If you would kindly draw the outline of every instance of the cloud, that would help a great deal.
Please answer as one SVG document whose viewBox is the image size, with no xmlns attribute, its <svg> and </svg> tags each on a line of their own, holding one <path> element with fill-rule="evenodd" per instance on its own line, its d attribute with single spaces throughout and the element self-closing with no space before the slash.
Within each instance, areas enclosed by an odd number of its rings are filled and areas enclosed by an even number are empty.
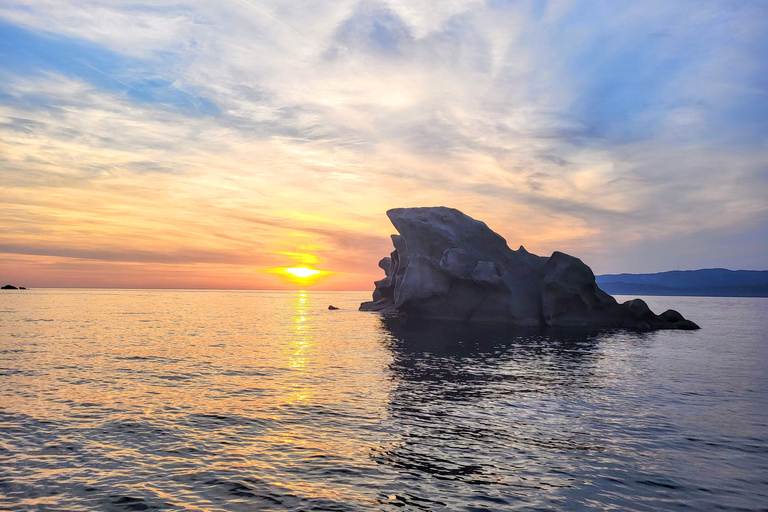
<svg viewBox="0 0 768 512">
<path fill-rule="evenodd" d="M 127 4 L 109 1 L 84 3 L 72 0 L 22 0 L 4 3 L 0 10 L 3 19 L 12 24 L 39 32 L 58 35 L 72 42 L 79 40 L 85 45 L 139 58 L 157 57 L 159 51 L 183 51 L 186 44 L 194 43 L 195 26 L 205 21 L 195 12 L 194 5 L 183 6 L 173 2 L 153 2 L 153 5 Z"/>
<path fill-rule="evenodd" d="M 136 59 L 110 51 L 94 43 L 48 33 L 27 30 L 8 23 L 0 22 L 0 30 L 4 35 L 4 44 L 0 44 L 0 55 L 5 62 L 3 71 L 6 75 L 26 77 L 42 74 L 57 74 L 82 81 L 99 90 L 121 95 L 138 104 L 150 103 L 156 108 L 178 111 L 189 116 L 218 115 L 218 110 L 210 100 L 181 90 L 174 85 L 171 77 L 162 76 L 164 71 L 174 59 L 167 58 L 156 61 Z M 17 104 L 22 103 L 30 108 L 59 106 L 69 104 L 76 97 L 71 92 L 65 98 L 43 98 L 26 96 L 5 98 Z"/>
<path fill-rule="evenodd" d="M 120 261 L 229 262 L 274 262 L 310 252 L 331 270 L 376 275 L 378 258 L 389 251 L 388 207 L 445 204 L 482 219 L 511 242 L 541 253 L 568 249 L 604 271 L 663 270 L 679 266 L 683 254 L 698 265 L 768 267 L 765 253 L 757 257 L 752 238 L 760 235 L 766 210 L 768 154 L 768 67 L 764 54 L 768 8 L 755 1 L 612 2 L 384 2 L 284 3 L 249 0 L 217 5 L 202 1 L 124 5 L 106 0 L 87 3 L 16 1 L 1 6 L 0 163 L 3 169 L 4 227 L 0 243 L 42 255 L 118 259 L 126 244 L 139 244 Z M 718 239 L 734 249 L 730 253 L 709 250 Z M 712 258 L 690 258 L 697 251 Z"/>
</svg>

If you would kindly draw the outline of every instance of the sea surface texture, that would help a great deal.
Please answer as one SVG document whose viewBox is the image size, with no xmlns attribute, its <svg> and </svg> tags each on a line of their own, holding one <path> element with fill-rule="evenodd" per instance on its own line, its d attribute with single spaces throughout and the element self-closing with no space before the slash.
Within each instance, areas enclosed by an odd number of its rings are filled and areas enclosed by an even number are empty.
<svg viewBox="0 0 768 512">
<path fill-rule="evenodd" d="M 402 325 L 356 309 L 369 293 L 80 290 L 31 290 L 0 293 L 0 510 L 203 510 L 207 511 L 514 510 L 766 510 L 768 496 L 768 298 L 646 297 L 656 313 L 673 306 L 702 327 L 701 331 L 543 333 L 442 324 Z"/>
</svg>

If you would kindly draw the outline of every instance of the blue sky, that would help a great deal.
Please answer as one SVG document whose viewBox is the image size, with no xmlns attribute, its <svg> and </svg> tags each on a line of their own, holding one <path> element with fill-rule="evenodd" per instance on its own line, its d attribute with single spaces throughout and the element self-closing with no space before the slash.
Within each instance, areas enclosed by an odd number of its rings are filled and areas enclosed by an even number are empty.
<svg viewBox="0 0 768 512">
<path fill-rule="evenodd" d="M 116 95 L 125 95 L 132 102 L 178 111 L 188 116 L 203 115 L 215 115 L 219 113 L 215 103 L 205 98 L 185 92 L 175 87 L 164 71 L 176 61 L 174 54 L 158 54 L 155 59 L 142 59 L 121 54 L 93 42 L 46 31 L 40 31 L 0 21 L 0 49 L 4 73 L 11 76 L 32 78 L 47 74 L 58 74 L 68 78 L 82 81 L 101 91 Z M 26 98 L 28 108 L 49 108 L 55 105 L 44 97 L 34 96 Z M 10 104 L 19 104 L 18 98 L 6 98 Z"/>
<path fill-rule="evenodd" d="M 359 287 L 378 272 L 376 261 L 389 251 L 387 208 L 403 206 L 450 205 L 486 222 L 516 247 L 521 244 L 542 255 L 560 249 L 580 257 L 598 273 L 659 271 L 680 268 L 768 268 L 768 30 L 768 4 L 760 1 L 554 1 L 276 2 L 258 1 L 138 3 L 10 0 L 0 5 L 0 164 L 2 195 L 0 257 L 19 276 L 69 275 L 64 285 L 87 274 L 113 276 L 177 275 L 168 285 L 200 277 L 200 285 L 262 287 L 275 285 L 266 269 L 303 263 L 335 271 L 330 287 Z"/>
</svg>

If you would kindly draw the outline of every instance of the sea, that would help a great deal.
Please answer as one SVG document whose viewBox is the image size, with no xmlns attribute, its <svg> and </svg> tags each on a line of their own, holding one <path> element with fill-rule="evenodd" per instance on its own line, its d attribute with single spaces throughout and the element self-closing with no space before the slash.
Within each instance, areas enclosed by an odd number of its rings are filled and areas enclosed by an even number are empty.
<svg viewBox="0 0 768 512">
<path fill-rule="evenodd" d="M 55 511 L 355 511 L 380 510 L 489 511 L 524 510 L 719 511 L 768 511 L 768 298 L 643 297 L 656 313 L 672 307 L 703 327 L 698 331 L 544 331 L 458 324 L 403 322 L 356 310 L 369 292 L 41 289 L 0 293 L 0 509 Z"/>
</svg>

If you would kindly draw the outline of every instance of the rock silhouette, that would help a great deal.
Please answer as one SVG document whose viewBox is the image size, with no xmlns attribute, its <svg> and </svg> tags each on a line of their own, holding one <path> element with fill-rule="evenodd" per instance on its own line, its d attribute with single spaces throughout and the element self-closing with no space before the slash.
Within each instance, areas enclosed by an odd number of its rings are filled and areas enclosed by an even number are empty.
<svg viewBox="0 0 768 512">
<path fill-rule="evenodd" d="M 621 304 L 598 287 L 591 269 L 577 258 L 557 251 L 548 258 L 529 253 L 521 246 L 517 251 L 510 249 L 504 239 L 480 222 L 455 209 L 443 207 L 391 209 L 387 214 L 400 235 L 391 235 L 395 251 L 378 263 L 385 273 L 384 279 L 376 281 L 372 301 L 361 304 L 360 311 L 377 311 L 387 316 L 403 316 L 436 320 L 456 320 L 478 322 L 501 322 L 522 326 L 621 328 L 640 330 L 673 329 L 699 329 L 697 325 L 671 309 L 658 316 L 652 312 L 643 300 L 635 299 Z"/>
</svg>

